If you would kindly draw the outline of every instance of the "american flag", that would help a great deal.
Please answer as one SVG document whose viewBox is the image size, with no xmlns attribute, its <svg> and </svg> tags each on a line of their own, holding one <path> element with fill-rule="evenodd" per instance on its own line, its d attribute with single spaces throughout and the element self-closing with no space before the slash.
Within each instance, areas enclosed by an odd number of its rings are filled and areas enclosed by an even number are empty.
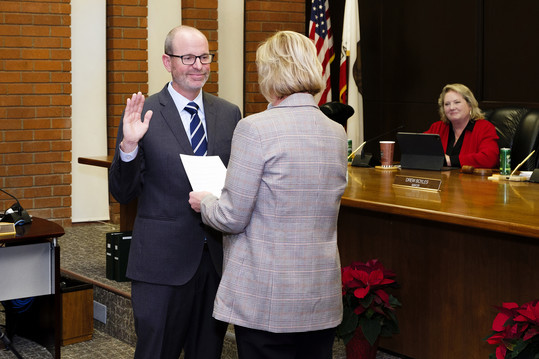
<svg viewBox="0 0 539 359">
<path fill-rule="evenodd" d="M 323 79 L 326 84 L 325 88 L 316 96 L 319 105 L 329 102 L 331 102 L 331 90 L 330 67 L 331 62 L 334 60 L 333 39 L 332 35 L 328 0 L 312 0 L 311 13 L 309 28 L 309 37 L 316 45 L 318 57 L 323 67 Z"/>
</svg>

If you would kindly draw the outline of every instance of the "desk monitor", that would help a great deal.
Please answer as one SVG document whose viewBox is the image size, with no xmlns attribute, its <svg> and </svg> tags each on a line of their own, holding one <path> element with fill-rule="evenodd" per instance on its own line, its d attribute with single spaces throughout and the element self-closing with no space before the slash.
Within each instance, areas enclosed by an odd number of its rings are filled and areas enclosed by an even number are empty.
<svg viewBox="0 0 539 359">
<path fill-rule="evenodd" d="M 406 169 L 442 170 L 443 168 L 445 158 L 443 148 L 439 134 L 399 132 L 396 134 L 401 153 L 401 167 Z"/>
</svg>

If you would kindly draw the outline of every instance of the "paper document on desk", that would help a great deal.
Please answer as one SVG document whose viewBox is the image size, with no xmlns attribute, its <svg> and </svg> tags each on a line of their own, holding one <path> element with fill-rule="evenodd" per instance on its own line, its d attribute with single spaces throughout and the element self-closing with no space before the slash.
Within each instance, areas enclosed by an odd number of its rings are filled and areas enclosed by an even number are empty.
<svg viewBox="0 0 539 359">
<path fill-rule="evenodd" d="M 210 192 L 220 198 L 222 187 L 223 189 L 226 176 L 226 168 L 221 160 L 219 156 L 200 156 L 180 154 L 181 159 L 191 185 L 194 191 L 206 191 Z"/>
</svg>

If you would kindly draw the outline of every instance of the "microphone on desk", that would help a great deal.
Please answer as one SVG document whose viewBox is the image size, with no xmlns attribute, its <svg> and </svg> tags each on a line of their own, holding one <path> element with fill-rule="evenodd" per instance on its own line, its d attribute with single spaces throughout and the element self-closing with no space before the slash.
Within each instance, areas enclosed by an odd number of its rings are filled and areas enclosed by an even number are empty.
<svg viewBox="0 0 539 359">
<path fill-rule="evenodd" d="M 7 192 L 0 188 L 0 191 L 15 199 L 16 203 L 15 203 L 9 208 L 4 212 L 3 216 L 0 220 L 0 222 L 6 222 L 13 223 L 16 225 L 21 225 L 31 223 L 31 218 L 25 209 L 23 209 L 20 203 L 16 197 Z"/>
<path fill-rule="evenodd" d="M 356 150 L 352 152 L 349 156 L 350 157 L 359 151 L 360 151 L 360 154 L 355 156 L 351 164 L 352 166 L 361 167 L 373 167 L 378 164 L 380 164 L 378 160 L 374 158 L 372 154 L 364 154 L 364 146 L 369 142 L 371 142 L 380 138 L 404 128 L 404 125 L 401 125 L 391 130 L 369 139 L 363 142 Z"/>
</svg>

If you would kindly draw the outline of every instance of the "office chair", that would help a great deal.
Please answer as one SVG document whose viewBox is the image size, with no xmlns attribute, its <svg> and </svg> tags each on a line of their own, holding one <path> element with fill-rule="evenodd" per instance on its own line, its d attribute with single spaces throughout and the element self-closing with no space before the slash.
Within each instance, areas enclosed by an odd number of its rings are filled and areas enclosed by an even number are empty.
<svg viewBox="0 0 539 359">
<path fill-rule="evenodd" d="M 505 107 L 486 111 L 485 112 L 485 118 L 495 126 L 497 134 L 499 137 L 498 143 L 500 148 L 510 148 L 512 147 L 514 135 L 522 118 L 528 111 L 528 109 L 519 107 Z"/>
<path fill-rule="evenodd" d="M 346 104 L 335 101 L 329 102 L 320 106 L 320 110 L 328 117 L 334 121 L 340 124 L 346 128 L 348 118 L 350 118 L 354 113 L 354 108 Z"/>
<path fill-rule="evenodd" d="M 513 143 L 511 149 L 511 167 L 514 168 L 530 154 L 533 150 L 537 151 L 521 166 L 520 170 L 527 171 L 531 171 L 539 165 L 539 157 L 537 153 L 539 150 L 539 110 L 533 110 L 529 111 L 521 120 L 516 129 L 513 139 Z"/>
</svg>

